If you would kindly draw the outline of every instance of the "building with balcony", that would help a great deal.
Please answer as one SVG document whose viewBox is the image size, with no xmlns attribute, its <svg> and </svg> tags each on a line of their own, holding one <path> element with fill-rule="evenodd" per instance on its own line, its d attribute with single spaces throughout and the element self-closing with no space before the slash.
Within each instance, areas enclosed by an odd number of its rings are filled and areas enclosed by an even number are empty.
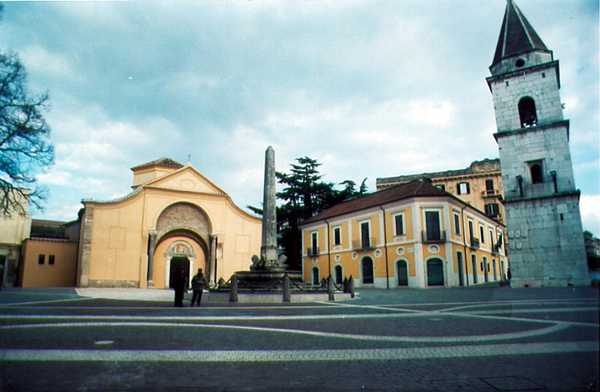
<svg viewBox="0 0 600 392">
<path fill-rule="evenodd" d="M 339 204 L 302 222 L 303 259 L 302 268 L 305 283 L 319 284 L 322 279 L 332 276 L 338 285 L 346 278 L 353 277 L 356 287 L 396 288 L 400 287 L 423 288 L 434 286 L 452 287 L 478 284 L 506 279 L 508 260 L 505 250 L 506 229 L 504 225 L 468 203 L 436 186 L 428 179 L 418 179 Z"/>
<path fill-rule="evenodd" d="M 468 168 L 463 169 L 407 175 L 376 179 L 376 189 L 380 190 L 419 179 L 430 179 L 432 184 L 456 196 L 465 202 L 482 211 L 487 215 L 503 223 L 505 216 L 504 207 L 501 201 L 503 197 L 503 191 L 500 160 L 496 158 L 472 162 Z"/>
</svg>

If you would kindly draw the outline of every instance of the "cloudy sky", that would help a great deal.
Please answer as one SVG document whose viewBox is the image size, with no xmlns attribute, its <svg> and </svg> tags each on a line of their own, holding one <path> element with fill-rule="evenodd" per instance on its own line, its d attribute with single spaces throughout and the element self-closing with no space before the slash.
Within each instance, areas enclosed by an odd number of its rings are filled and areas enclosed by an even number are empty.
<svg viewBox="0 0 600 392">
<path fill-rule="evenodd" d="M 191 164 L 228 192 L 238 206 L 261 205 L 265 149 L 271 144 L 276 152 L 276 170 L 285 171 L 296 158 L 306 156 L 320 161 L 324 180 L 338 183 L 349 178 L 359 184 L 365 177 L 370 191 L 374 190 L 376 178 L 468 167 L 471 161 L 498 157 L 492 97 L 486 82 L 506 4 L 506 0 L 393 0 L 387 1 L 197 2 L 6 2 L 0 29 L 0 48 L 18 53 L 28 72 L 30 92 L 50 92 L 52 109 L 46 113 L 56 151 L 55 165 L 37 178 L 50 191 L 45 211 L 32 213 L 37 219 L 74 220 L 84 198 L 105 200 L 123 196 L 131 190 L 133 166 L 164 157 Z M 582 190 L 581 206 L 584 228 L 600 235 L 598 69 L 598 0 L 520 0 L 516 2 L 560 64 L 564 116 L 571 121 L 570 144 L 577 187 Z"/>
</svg>

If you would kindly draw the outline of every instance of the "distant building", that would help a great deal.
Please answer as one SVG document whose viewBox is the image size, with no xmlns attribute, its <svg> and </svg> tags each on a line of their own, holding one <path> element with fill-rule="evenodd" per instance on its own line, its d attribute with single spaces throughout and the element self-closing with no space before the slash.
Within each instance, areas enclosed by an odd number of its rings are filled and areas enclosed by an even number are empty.
<svg viewBox="0 0 600 392">
<path fill-rule="evenodd" d="M 384 178 L 378 178 L 375 183 L 378 191 L 393 186 L 409 182 L 414 180 L 427 178 L 431 180 L 432 184 L 456 196 L 467 203 L 483 212 L 488 216 L 504 223 L 504 207 L 501 202 L 503 195 L 500 159 L 483 159 L 485 160 L 472 162 L 468 168 L 464 169 L 425 173 Z"/>
<path fill-rule="evenodd" d="M 16 197 L 21 207 L 19 212 L 16 208 L 8 211 L 9 215 L 0 215 L 0 286 L 11 287 L 17 283 L 18 266 L 21 255 L 23 241 L 28 238 L 31 229 L 32 217 L 28 214 L 29 206 L 29 200 L 25 197 Z"/>
<path fill-rule="evenodd" d="M 389 188 L 337 205 L 301 223 L 303 247 L 303 276 L 305 281 L 317 284 L 324 278 L 332 276 L 339 285 L 344 278 L 354 277 L 356 287 L 367 286 L 382 288 L 411 287 L 422 288 L 433 286 L 455 287 L 502 280 L 506 278 L 508 260 L 504 250 L 505 226 L 457 197 L 435 186 L 428 180 L 417 179 L 407 183 Z"/>
<path fill-rule="evenodd" d="M 486 79 L 492 93 L 498 131 L 494 135 L 498 143 L 504 191 L 504 202 L 510 249 L 512 278 L 511 285 L 515 287 L 527 287 L 581 285 L 589 284 L 579 204 L 580 193 L 575 187 L 569 144 L 569 121 L 563 119 L 563 110 L 559 92 L 560 86 L 559 64 L 514 2 L 508 0 L 494 58 L 490 69 L 492 76 Z"/>
<path fill-rule="evenodd" d="M 23 287 L 75 287 L 76 278 L 80 224 L 79 220 L 66 223 L 52 221 L 32 220 L 30 237 L 22 242 L 22 255 L 19 265 L 18 286 Z"/>
</svg>

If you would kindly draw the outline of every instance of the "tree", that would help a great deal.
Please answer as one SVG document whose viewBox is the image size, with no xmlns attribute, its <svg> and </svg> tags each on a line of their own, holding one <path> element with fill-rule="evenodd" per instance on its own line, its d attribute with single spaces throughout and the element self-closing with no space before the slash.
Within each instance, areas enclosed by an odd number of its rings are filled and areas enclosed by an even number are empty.
<svg viewBox="0 0 600 392">
<path fill-rule="evenodd" d="M 48 141 L 50 130 L 40 111 L 48 109 L 49 98 L 47 93 L 39 95 L 30 95 L 26 88 L 26 73 L 23 66 L 15 54 L 0 52 L 0 216 L 9 216 L 14 212 L 21 214 L 25 213 L 23 198 L 38 208 L 45 195 L 43 190 L 35 186 L 36 181 L 35 174 L 38 168 L 42 168 L 52 164 L 54 156 L 53 146 Z"/>
<path fill-rule="evenodd" d="M 331 207 L 344 201 L 358 196 L 366 192 L 365 179 L 361 185 L 360 190 L 356 191 L 356 185 L 352 180 L 347 180 L 341 183 L 345 188 L 341 191 L 336 190 L 334 184 L 321 181 L 322 176 L 318 170 L 320 163 L 308 157 L 296 158 L 298 163 L 291 165 L 290 174 L 275 172 L 280 183 L 286 186 L 282 192 L 277 193 L 277 197 L 284 202 L 277 210 L 278 226 L 280 237 L 280 244 L 288 258 L 287 262 L 291 269 L 299 270 L 301 266 L 302 252 L 301 243 L 301 233 L 299 226 L 303 221 Z"/>
</svg>

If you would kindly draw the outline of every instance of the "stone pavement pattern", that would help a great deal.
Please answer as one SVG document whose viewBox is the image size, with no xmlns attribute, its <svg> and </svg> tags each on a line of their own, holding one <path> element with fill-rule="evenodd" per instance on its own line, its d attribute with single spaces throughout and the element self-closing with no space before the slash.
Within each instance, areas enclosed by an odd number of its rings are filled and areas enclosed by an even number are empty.
<svg viewBox="0 0 600 392">
<path fill-rule="evenodd" d="M 201 308 L 174 309 L 170 292 L 129 290 L 121 301 L 107 290 L 104 298 L 82 296 L 73 290 L 13 290 L 0 292 L 0 391 L 217 391 L 426 390 L 459 391 L 598 390 L 599 317 L 598 290 L 591 288 L 519 289 L 485 287 L 473 288 L 428 290 L 359 290 L 356 300 L 297 304 L 249 305 L 204 304 Z"/>
</svg>

